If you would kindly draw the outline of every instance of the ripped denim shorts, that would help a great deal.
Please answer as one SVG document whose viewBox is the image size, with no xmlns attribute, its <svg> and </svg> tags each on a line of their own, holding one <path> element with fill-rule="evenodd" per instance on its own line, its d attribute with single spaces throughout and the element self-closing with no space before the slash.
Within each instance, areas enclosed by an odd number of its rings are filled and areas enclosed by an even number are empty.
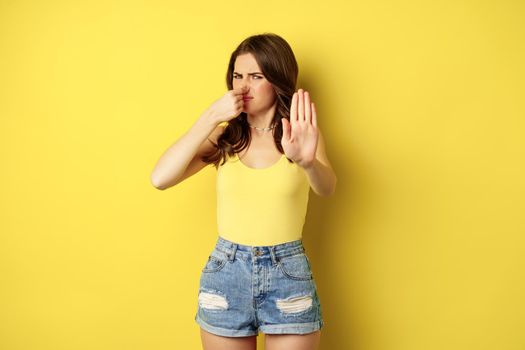
<svg viewBox="0 0 525 350">
<path fill-rule="evenodd" d="M 219 236 L 216 243 L 201 272 L 198 299 L 198 305 L 195 320 L 204 330 L 217 335 L 235 337 L 258 335 L 260 329 L 264 334 L 303 334 L 310 333 L 322 328 L 323 322 L 320 302 L 310 264 L 301 240 L 293 241 L 271 246 L 251 246 L 234 243 Z"/>
</svg>

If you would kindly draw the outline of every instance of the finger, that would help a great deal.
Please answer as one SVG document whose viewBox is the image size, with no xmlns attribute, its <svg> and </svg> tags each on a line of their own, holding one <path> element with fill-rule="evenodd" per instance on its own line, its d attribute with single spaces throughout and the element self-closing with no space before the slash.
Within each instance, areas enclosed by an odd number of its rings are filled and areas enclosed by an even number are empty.
<svg viewBox="0 0 525 350">
<path fill-rule="evenodd" d="M 283 140 L 289 140 L 290 136 L 290 124 L 286 118 L 281 118 L 283 129 Z"/>
<path fill-rule="evenodd" d="M 305 115 L 305 120 L 307 123 L 311 123 L 311 104 L 310 95 L 307 90 L 304 93 L 304 97 Z"/>
<path fill-rule="evenodd" d="M 297 105 L 298 99 L 297 92 L 295 92 L 292 97 L 290 112 L 290 121 L 293 125 L 296 121 L 297 123 Z"/>
<path fill-rule="evenodd" d="M 304 113 L 304 93 L 303 89 L 299 89 L 298 111 L 298 121 L 300 122 L 305 120 Z"/>
<path fill-rule="evenodd" d="M 315 106 L 313 102 L 311 102 L 312 116 L 312 125 L 315 127 L 317 127 L 317 117 L 316 110 Z"/>
<path fill-rule="evenodd" d="M 239 93 L 235 93 L 233 94 L 233 98 L 238 102 L 244 102 L 243 97 L 245 96 L 246 92 L 241 90 L 241 92 Z"/>
<path fill-rule="evenodd" d="M 245 94 L 249 89 L 247 85 L 231 90 L 232 92 L 235 96 Z"/>
</svg>

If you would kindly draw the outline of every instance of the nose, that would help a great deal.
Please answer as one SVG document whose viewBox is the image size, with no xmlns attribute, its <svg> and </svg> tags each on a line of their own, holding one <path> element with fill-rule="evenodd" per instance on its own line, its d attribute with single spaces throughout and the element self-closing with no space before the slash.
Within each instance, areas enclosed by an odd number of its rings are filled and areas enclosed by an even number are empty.
<svg viewBox="0 0 525 350">
<path fill-rule="evenodd" d="M 248 93 L 250 89 L 249 78 L 248 76 L 244 77 L 243 78 L 240 85 L 242 85 L 240 86 L 246 89 L 246 93 Z"/>
<path fill-rule="evenodd" d="M 249 95 L 250 89 L 250 87 L 246 84 L 242 86 L 245 90 L 244 89 L 244 94 L 247 95 Z"/>
</svg>

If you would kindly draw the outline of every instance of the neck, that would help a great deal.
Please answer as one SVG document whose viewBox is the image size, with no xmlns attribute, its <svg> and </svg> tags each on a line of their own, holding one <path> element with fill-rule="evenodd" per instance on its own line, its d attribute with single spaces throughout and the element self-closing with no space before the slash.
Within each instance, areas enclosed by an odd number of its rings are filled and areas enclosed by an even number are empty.
<svg viewBox="0 0 525 350">
<path fill-rule="evenodd" d="M 247 120 L 250 125 L 255 126 L 259 128 L 267 128 L 271 126 L 271 123 L 275 114 L 276 104 L 274 103 L 269 109 L 264 111 L 259 114 L 252 114 L 248 113 L 247 116 Z M 252 129 L 258 132 L 269 132 L 267 131 L 261 131 L 256 129 Z"/>
</svg>

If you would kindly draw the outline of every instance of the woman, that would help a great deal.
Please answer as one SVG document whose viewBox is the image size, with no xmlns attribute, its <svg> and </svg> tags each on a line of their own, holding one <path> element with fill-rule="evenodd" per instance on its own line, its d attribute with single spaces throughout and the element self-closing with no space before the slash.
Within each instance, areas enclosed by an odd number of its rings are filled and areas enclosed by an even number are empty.
<svg viewBox="0 0 525 350">
<path fill-rule="evenodd" d="M 256 349 L 256 340 L 259 330 L 265 333 L 266 349 L 312 350 L 317 348 L 323 323 L 320 302 L 310 263 L 302 243 L 302 230 L 307 208 L 309 189 L 322 196 L 329 196 L 335 191 L 336 177 L 325 153 L 324 141 L 317 124 L 316 108 L 307 91 L 295 90 L 298 68 L 292 49 L 282 37 L 270 32 L 245 38 L 231 55 L 226 78 L 228 92 L 210 106 L 187 132 L 160 157 L 151 176 L 152 184 L 159 189 L 166 189 L 179 183 L 211 163 L 217 168 L 217 219 L 219 236 L 201 272 L 197 312 L 194 320 L 201 326 L 201 337 L 204 349 Z"/>
</svg>

